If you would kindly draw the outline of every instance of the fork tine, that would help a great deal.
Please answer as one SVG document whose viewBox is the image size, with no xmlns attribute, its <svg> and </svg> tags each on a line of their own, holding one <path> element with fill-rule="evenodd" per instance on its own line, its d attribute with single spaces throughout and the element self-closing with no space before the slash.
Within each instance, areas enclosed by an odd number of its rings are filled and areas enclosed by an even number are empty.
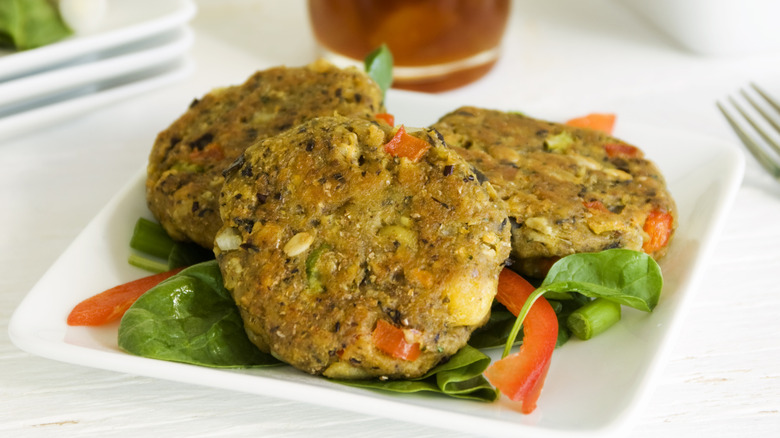
<svg viewBox="0 0 780 438">
<path fill-rule="evenodd" d="M 757 103 L 754 99 L 743 90 L 739 90 L 743 96 L 757 112 L 761 114 L 765 120 L 767 122 L 774 128 L 776 132 L 780 133 L 780 125 L 760 106 Z M 763 129 L 759 126 L 740 109 L 738 108 L 742 114 L 751 125 L 758 132 L 777 154 L 780 154 L 780 145 Z M 768 102 L 774 106 L 776 104 L 765 95 L 761 94 Z M 780 106 L 777 106 L 778 111 L 780 112 Z"/>
<path fill-rule="evenodd" d="M 780 104 L 776 101 L 765 91 L 754 83 L 751 82 L 751 87 L 769 103 L 769 104 L 773 106 L 778 113 L 780 113 Z"/>
<path fill-rule="evenodd" d="M 716 102 L 716 105 L 745 145 L 751 153 L 764 168 L 772 175 L 776 178 L 780 178 L 780 165 L 776 164 L 774 160 L 756 143 L 751 138 L 725 109 L 723 105 L 719 102 Z M 738 106 L 734 100 L 730 98 L 731 103 L 735 106 L 740 113 L 744 115 L 744 111 Z"/>
</svg>

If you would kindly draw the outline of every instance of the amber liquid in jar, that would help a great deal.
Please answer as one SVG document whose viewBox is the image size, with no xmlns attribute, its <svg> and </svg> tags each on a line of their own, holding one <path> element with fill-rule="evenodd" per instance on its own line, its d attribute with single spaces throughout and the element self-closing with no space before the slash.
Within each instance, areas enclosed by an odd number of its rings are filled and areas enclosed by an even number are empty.
<svg viewBox="0 0 780 438">
<path fill-rule="evenodd" d="M 509 0 L 309 0 L 309 12 L 314 34 L 329 58 L 337 60 L 342 57 L 360 61 L 369 53 L 383 43 L 387 44 L 394 57 L 394 87 L 432 92 L 449 90 L 469 83 L 485 75 L 498 59 L 500 45 L 509 13 Z"/>
</svg>

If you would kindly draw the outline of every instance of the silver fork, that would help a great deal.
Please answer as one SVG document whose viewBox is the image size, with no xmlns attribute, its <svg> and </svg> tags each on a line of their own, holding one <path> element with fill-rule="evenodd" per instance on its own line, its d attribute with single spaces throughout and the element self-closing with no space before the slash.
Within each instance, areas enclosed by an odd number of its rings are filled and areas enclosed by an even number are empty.
<svg viewBox="0 0 780 438">
<path fill-rule="evenodd" d="M 740 90 L 740 94 L 748 104 L 747 109 L 732 97 L 727 98 L 729 103 L 739 114 L 738 118 L 720 102 L 716 102 L 717 106 L 748 150 L 765 169 L 776 179 L 780 179 L 780 103 L 754 83 L 750 83 L 753 93 L 749 93 L 744 89 Z M 738 121 L 740 118 L 747 122 L 748 127 Z"/>
</svg>

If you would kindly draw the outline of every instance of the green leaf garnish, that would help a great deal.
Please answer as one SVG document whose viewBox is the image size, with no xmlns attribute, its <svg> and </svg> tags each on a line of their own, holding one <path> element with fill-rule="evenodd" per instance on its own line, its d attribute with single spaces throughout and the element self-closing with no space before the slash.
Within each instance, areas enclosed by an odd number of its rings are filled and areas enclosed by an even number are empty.
<svg viewBox="0 0 780 438">
<path fill-rule="evenodd" d="M 10 46 L 20 50 L 33 49 L 59 40 L 71 34 L 71 30 L 65 25 L 61 18 L 55 2 L 47 0 L 1 0 L 0 5 L 0 46 Z"/>
<path fill-rule="evenodd" d="M 382 45 L 367 55 L 364 59 L 364 65 L 366 73 L 376 82 L 382 91 L 383 97 L 387 90 L 391 87 L 393 80 L 393 57 L 388 47 L 384 43 Z"/>
<path fill-rule="evenodd" d="M 646 253 L 624 249 L 613 249 L 595 253 L 574 254 L 563 258 L 554 264 L 539 289 L 561 292 L 577 292 L 590 298 L 603 298 L 644 311 L 650 312 L 657 305 L 663 285 L 661 270 L 656 261 Z"/>
<path fill-rule="evenodd" d="M 404 393 L 424 392 L 423 391 L 440 393 L 452 397 L 483 401 L 493 401 L 497 399 L 498 393 L 482 375 L 490 362 L 490 358 L 475 348 L 466 345 L 446 362 L 435 367 L 423 376 L 417 379 L 401 380 L 333 380 L 349 386 Z"/>
<path fill-rule="evenodd" d="M 121 319 L 118 336 L 118 345 L 123 350 L 136 355 L 157 359 L 214 367 L 250 367 L 276 365 L 281 363 L 269 354 L 261 352 L 247 337 L 241 317 L 229 293 L 222 284 L 222 277 L 215 259 L 188 268 L 151 289 L 137 300 Z"/>
</svg>

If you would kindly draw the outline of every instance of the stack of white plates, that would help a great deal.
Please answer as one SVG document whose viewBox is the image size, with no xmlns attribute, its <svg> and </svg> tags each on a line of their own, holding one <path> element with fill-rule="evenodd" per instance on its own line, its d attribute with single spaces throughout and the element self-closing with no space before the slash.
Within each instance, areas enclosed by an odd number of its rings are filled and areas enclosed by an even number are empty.
<svg viewBox="0 0 780 438">
<path fill-rule="evenodd" d="M 192 31 L 186 25 L 195 13 L 195 7 L 191 0 L 110 0 L 104 17 L 96 28 L 90 31 L 78 33 L 61 41 L 35 49 L 17 52 L 0 50 L 0 139 L 5 139 L 82 114 L 103 105 L 162 86 L 182 78 L 192 69 L 186 54 L 193 41 Z"/>
</svg>

